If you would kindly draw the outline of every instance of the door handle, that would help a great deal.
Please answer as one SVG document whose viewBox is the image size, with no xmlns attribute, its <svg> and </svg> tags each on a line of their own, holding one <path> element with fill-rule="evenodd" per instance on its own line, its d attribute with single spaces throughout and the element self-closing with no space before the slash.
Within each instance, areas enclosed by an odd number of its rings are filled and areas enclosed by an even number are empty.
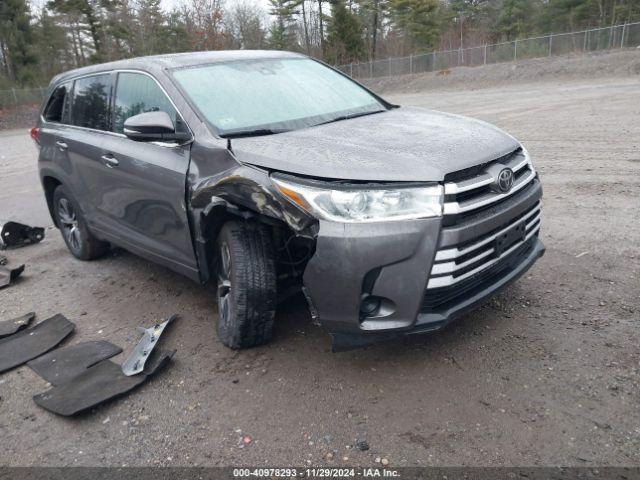
<svg viewBox="0 0 640 480">
<path fill-rule="evenodd" d="M 109 154 L 101 156 L 102 161 L 105 165 L 110 168 L 114 168 L 118 166 L 119 162 L 116 158 Z"/>
<path fill-rule="evenodd" d="M 64 150 L 68 149 L 68 145 L 65 142 L 61 141 L 56 141 L 56 144 L 60 150 Z"/>
</svg>

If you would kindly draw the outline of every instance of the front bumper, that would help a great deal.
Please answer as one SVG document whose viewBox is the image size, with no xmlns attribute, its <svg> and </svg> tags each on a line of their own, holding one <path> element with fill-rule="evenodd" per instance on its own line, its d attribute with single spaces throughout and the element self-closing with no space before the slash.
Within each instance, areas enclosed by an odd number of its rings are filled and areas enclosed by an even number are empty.
<svg viewBox="0 0 640 480">
<path fill-rule="evenodd" d="M 500 260 L 497 265 L 465 280 L 463 294 L 459 294 L 450 301 L 440 302 L 434 309 L 429 307 L 427 286 L 438 247 L 451 241 L 454 235 L 460 240 L 471 233 L 475 236 L 488 234 L 539 203 L 543 191 L 537 179 L 534 187 L 493 209 L 491 214 L 469 221 L 464 227 L 448 228 L 442 226 L 442 218 L 436 218 L 402 222 L 385 222 L 370 224 L 340 224 L 321 221 L 314 255 L 308 263 L 304 276 L 304 283 L 308 299 L 312 304 L 320 322 L 332 335 L 334 351 L 346 350 L 409 334 L 438 330 L 526 272 L 546 250 L 537 235 L 533 235 L 506 258 Z M 360 311 L 361 299 L 369 295 L 388 300 L 387 308 L 373 318 L 363 316 Z"/>
</svg>

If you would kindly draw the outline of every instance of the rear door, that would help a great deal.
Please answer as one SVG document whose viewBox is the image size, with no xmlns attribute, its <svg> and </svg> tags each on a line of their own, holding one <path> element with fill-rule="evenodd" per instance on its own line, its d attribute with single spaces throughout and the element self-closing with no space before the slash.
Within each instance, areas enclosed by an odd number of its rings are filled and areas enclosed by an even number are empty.
<svg viewBox="0 0 640 480">
<path fill-rule="evenodd" d="M 58 143 L 58 147 L 67 151 L 70 164 L 71 181 L 69 186 L 78 201 L 86 219 L 92 229 L 104 223 L 96 206 L 95 186 L 103 183 L 103 176 L 104 166 L 101 160 L 102 145 L 106 137 L 110 135 L 110 107 L 113 73 L 102 73 L 78 78 L 74 82 L 71 98 L 69 116 L 69 123 L 73 126 L 64 130 L 63 144 Z"/>
<path fill-rule="evenodd" d="M 72 86 L 74 82 L 70 81 L 57 86 L 51 94 L 41 114 L 40 131 L 38 140 L 40 145 L 40 152 L 39 159 L 41 166 L 52 170 L 61 169 L 66 172 L 71 171 L 68 150 L 68 138 L 70 134 L 70 128 L 64 125 L 69 123 L 69 112 Z"/>
<path fill-rule="evenodd" d="M 161 263 L 194 279 L 198 279 L 198 272 L 187 215 L 186 200 L 186 179 L 190 156 L 190 146 L 167 143 L 133 141 L 123 135 L 124 121 L 130 117 L 147 111 L 165 111 L 172 119 L 177 130 L 188 130 L 173 104 L 154 78 L 141 72 L 118 72 L 116 80 L 112 105 L 112 135 L 106 136 L 100 147 L 101 170 L 99 182 L 92 184 L 94 203 L 106 231 L 115 233 L 117 237 L 113 241 L 130 250 Z"/>
</svg>

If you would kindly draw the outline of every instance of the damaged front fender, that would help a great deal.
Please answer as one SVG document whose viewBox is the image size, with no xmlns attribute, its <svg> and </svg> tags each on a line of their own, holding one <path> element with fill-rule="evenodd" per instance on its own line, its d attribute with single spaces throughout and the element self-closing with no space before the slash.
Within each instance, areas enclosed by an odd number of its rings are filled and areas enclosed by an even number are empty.
<svg viewBox="0 0 640 480">
<path fill-rule="evenodd" d="M 201 282 L 206 283 L 210 278 L 213 265 L 215 260 L 214 245 L 219 232 L 225 222 L 240 218 L 249 219 L 273 226 L 277 230 L 289 231 L 298 236 L 313 240 L 317 233 L 317 220 L 295 206 L 282 197 L 271 182 L 269 171 L 249 165 L 242 164 L 236 160 L 228 145 L 217 144 L 215 149 L 210 145 L 205 148 L 199 147 L 196 143 L 192 151 L 192 159 L 188 175 L 187 199 L 195 249 L 199 267 Z"/>
<path fill-rule="evenodd" d="M 243 165 L 239 165 L 238 167 L 217 176 L 202 179 L 192 187 L 191 205 L 195 209 L 206 209 L 211 205 L 216 206 L 221 198 L 234 211 L 244 211 L 263 216 L 283 222 L 295 232 L 300 233 L 309 228 L 316 220 L 282 199 L 276 190 L 266 187 L 271 183 L 267 172 Z"/>
</svg>

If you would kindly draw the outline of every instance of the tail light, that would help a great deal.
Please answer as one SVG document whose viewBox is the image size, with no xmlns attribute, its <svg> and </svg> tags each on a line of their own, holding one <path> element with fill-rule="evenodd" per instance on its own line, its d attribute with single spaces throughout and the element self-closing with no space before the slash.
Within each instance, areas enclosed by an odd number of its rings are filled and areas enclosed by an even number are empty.
<svg viewBox="0 0 640 480">
<path fill-rule="evenodd" d="M 32 127 L 34 128 L 30 129 L 30 136 L 38 146 L 40 146 L 39 138 L 40 130 L 38 127 Z"/>
</svg>

